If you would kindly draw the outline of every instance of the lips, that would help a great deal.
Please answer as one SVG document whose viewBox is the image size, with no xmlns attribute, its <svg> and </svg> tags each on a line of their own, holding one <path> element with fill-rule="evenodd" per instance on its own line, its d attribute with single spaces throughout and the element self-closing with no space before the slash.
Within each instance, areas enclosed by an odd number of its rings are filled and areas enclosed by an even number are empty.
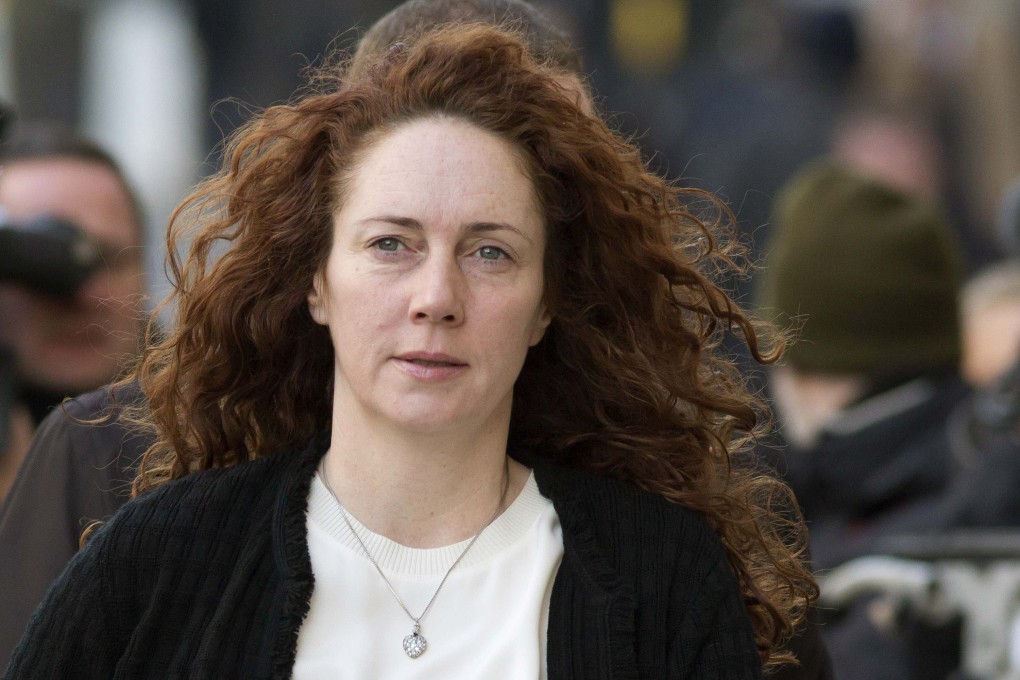
<svg viewBox="0 0 1020 680">
<path fill-rule="evenodd" d="M 468 365 L 459 358 L 440 353 L 428 352 L 413 352 L 395 356 L 396 364 L 403 373 L 418 381 L 429 383 L 442 383 L 462 375 L 468 369 Z"/>
<path fill-rule="evenodd" d="M 427 367 L 459 367 L 466 366 L 466 363 L 455 357 L 441 353 L 421 352 L 413 352 L 399 355 L 395 358 L 420 366 Z"/>
</svg>

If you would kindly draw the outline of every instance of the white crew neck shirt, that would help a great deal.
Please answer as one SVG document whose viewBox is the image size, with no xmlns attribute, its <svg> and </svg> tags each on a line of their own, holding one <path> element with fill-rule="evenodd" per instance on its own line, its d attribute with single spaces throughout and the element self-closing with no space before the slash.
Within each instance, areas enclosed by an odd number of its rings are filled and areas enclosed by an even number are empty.
<svg viewBox="0 0 1020 680">
<path fill-rule="evenodd" d="M 421 632 L 429 648 L 417 659 L 408 658 L 402 647 L 403 638 L 412 632 L 413 623 L 394 598 L 346 524 L 335 500 L 316 474 L 311 486 L 307 519 L 308 543 L 315 583 L 308 615 L 300 628 L 293 680 L 390 679 L 533 679 L 546 677 L 546 633 L 552 584 L 563 554 L 561 525 L 551 502 L 540 494 L 532 474 L 514 502 L 483 533 L 451 573 L 421 625 Z M 416 615 L 423 611 L 444 575 L 471 540 L 433 549 L 411 549 L 372 532 L 349 515 L 356 531 L 410 611 Z"/>
</svg>

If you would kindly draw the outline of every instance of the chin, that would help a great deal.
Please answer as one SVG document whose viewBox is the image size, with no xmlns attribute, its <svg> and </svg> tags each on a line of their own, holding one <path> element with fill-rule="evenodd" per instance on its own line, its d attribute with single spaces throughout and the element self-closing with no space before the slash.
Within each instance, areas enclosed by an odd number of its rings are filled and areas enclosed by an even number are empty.
<svg viewBox="0 0 1020 680">
<path fill-rule="evenodd" d="M 407 411 L 390 415 L 390 419 L 401 428 L 409 432 L 424 435 L 435 435 L 464 429 L 471 423 L 475 422 L 478 417 L 477 413 L 467 413 L 461 410 L 445 410 L 432 408 L 419 410 Z"/>
<path fill-rule="evenodd" d="M 439 415 L 423 416 L 405 416 L 392 419 L 401 428 L 408 432 L 424 435 L 440 434 L 463 426 L 464 419 L 450 418 Z"/>
</svg>

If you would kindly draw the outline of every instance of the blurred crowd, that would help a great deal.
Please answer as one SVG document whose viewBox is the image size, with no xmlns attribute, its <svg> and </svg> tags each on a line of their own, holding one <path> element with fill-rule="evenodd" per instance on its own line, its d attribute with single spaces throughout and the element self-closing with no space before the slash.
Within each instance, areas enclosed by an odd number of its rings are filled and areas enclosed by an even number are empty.
<svg viewBox="0 0 1020 680">
<path fill-rule="evenodd" d="M 651 165 L 676 181 L 724 195 L 736 216 L 735 233 L 754 268 L 727 283 L 741 302 L 793 332 L 795 339 L 781 364 L 763 369 L 739 358 L 774 408 L 778 433 L 761 451 L 793 486 L 812 534 L 812 559 L 821 576 L 877 551 L 894 554 L 897 537 L 938 536 L 1020 527 L 1020 264 L 1020 5 L 1012 0 L 565 0 L 535 3 L 556 19 L 579 49 L 600 110 L 640 141 Z M 364 29 L 398 3 L 387 0 L 229 0 L 212 4 L 187 0 L 105 0 L 86 4 L 51 0 L 12 0 L 0 6 L 6 43 L 0 93 L 7 108 L 0 157 L 0 249 L 69 247 L 66 258 L 26 266 L 0 254 L 0 499 L 12 485 L 35 429 L 62 400 L 113 381 L 137 348 L 145 316 L 166 290 L 158 241 L 171 209 L 215 161 L 219 143 L 252 109 L 286 100 L 300 83 L 303 68 L 353 46 Z M 902 606 L 892 618 L 871 592 L 815 613 L 840 679 L 978 677 L 968 660 L 966 619 L 934 622 Z M 25 525 L 25 512 L 0 505 L 0 579 L 11 580 L 19 537 L 57 529 Z M 82 233 L 98 252 L 75 280 L 54 282 L 62 270 L 74 267 L 73 236 Z M 0 581 L 0 613 L 30 606 L 8 600 L 19 584 Z M 1003 650 L 995 676 L 1007 677 L 1010 650 Z M 0 668 L 14 641 L 0 636 Z M 949 639 L 936 650 L 919 639 Z"/>
</svg>

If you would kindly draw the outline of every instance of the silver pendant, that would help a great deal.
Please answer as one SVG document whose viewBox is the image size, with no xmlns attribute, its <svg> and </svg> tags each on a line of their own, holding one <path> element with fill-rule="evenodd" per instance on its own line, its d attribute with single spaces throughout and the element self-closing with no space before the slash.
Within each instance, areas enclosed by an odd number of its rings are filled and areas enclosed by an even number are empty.
<svg viewBox="0 0 1020 680">
<path fill-rule="evenodd" d="M 415 624 L 411 635 L 405 636 L 402 643 L 405 653 L 412 659 L 417 658 L 423 654 L 427 648 L 427 641 L 420 633 L 420 626 Z"/>
</svg>

